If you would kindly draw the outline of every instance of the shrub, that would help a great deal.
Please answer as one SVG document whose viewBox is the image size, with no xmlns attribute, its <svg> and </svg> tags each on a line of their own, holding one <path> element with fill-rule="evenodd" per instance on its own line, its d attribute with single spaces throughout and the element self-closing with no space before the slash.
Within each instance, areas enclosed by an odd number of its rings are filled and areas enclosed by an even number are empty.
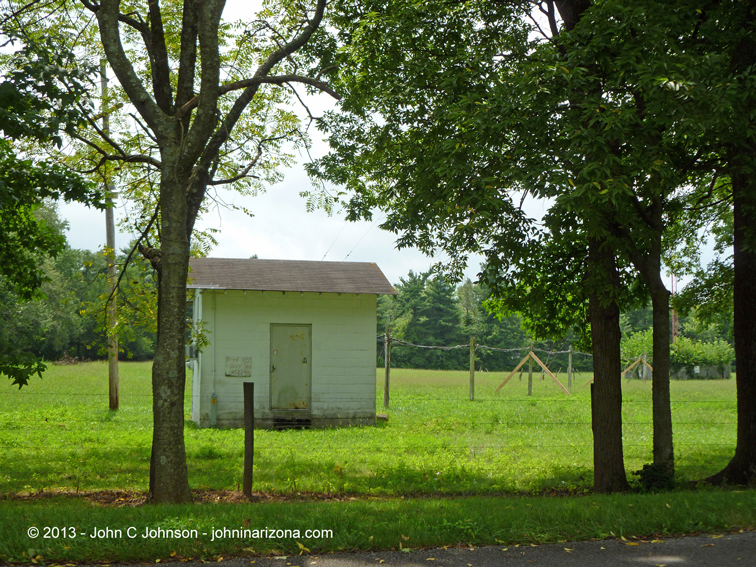
<svg viewBox="0 0 756 567">
<path fill-rule="evenodd" d="M 623 359 L 629 361 L 633 361 L 645 354 L 647 355 L 647 361 L 652 365 L 653 335 L 651 328 L 646 330 L 634 332 L 629 336 L 622 339 L 621 346 L 621 350 Z"/>
<path fill-rule="evenodd" d="M 734 350 L 730 344 L 724 341 L 720 340 L 708 343 L 704 342 L 694 341 L 686 337 L 679 337 L 671 347 L 671 360 L 674 364 L 682 366 L 715 365 L 730 365 L 734 358 Z"/>
</svg>

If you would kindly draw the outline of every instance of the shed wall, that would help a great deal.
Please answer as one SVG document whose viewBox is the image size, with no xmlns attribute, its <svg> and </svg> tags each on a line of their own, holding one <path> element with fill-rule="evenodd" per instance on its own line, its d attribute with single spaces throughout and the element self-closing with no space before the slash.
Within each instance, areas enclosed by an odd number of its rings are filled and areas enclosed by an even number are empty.
<svg viewBox="0 0 756 567">
<path fill-rule="evenodd" d="M 274 416 L 311 418 L 313 426 L 371 424 L 375 423 L 376 295 L 242 291 L 225 292 L 202 290 L 201 297 L 202 318 L 209 333 L 210 346 L 205 348 L 198 360 L 199 380 L 194 380 L 192 419 L 202 427 L 209 427 L 212 392 L 217 396 L 217 426 L 222 427 L 239 427 L 243 425 L 243 381 L 255 382 L 255 417 L 257 427 L 272 427 Z M 292 324 L 311 325 L 312 355 L 311 403 L 308 410 L 270 411 L 270 330 L 271 324 Z M 251 377 L 226 376 L 226 357 L 247 357 L 251 359 Z"/>
</svg>

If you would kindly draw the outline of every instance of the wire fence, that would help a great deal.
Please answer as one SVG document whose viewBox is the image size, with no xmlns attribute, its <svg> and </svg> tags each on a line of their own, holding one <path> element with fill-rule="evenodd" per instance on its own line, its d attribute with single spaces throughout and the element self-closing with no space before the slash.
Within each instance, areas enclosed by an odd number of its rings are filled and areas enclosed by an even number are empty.
<svg viewBox="0 0 756 567">
<path fill-rule="evenodd" d="M 593 453 L 589 399 L 584 397 L 575 404 L 565 396 L 538 398 L 535 408 L 522 397 L 513 398 L 488 396 L 474 405 L 460 398 L 440 400 L 397 389 L 388 428 L 378 428 L 371 433 L 352 428 L 334 432 L 268 432 L 256 435 L 256 490 L 297 492 L 304 486 L 313 491 L 348 491 L 347 482 L 358 492 L 365 491 L 364 470 L 373 470 L 372 486 L 385 490 L 425 490 L 398 480 L 409 474 L 411 478 L 434 475 L 441 466 L 462 483 L 459 493 L 481 490 L 493 483 L 516 491 L 538 486 L 545 478 L 572 483 L 581 470 L 590 475 Z M 9 419 L 0 412 L 0 452 L 5 456 L 0 464 L 0 494 L 6 492 L 66 489 L 71 491 L 145 487 L 149 469 L 152 423 L 150 395 L 134 395 L 121 398 L 135 403 L 113 414 L 107 409 L 108 394 L 47 391 L 23 394 L 34 415 Z M 734 400 L 699 400 L 675 400 L 681 418 L 674 421 L 676 459 L 683 479 L 703 478 L 720 470 L 732 455 L 735 445 Z M 193 486 L 237 490 L 243 475 L 244 430 L 199 430 L 190 425 L 185 430 L 188 465 Z M 652 457 L 652 424 L 643 400 L 625 400 L 631 416 L 623 422 L 626 470 L 637 470 Z M 69 407 L 46 409 L 49 400 L 70 400 Z M 0 402 L 5 407 L 11 399 L 3 392 Z M 509 467 L 505 473 L 496 469 L 499 462 Z M 530 470 L 533 462 L 541 463 L 539 469 Z M 367 445 L 369 437 L 376 440 L 374 445 Z"/>
<path fill-rule="evenodd" d="M 548 350 L 528 346 L 524 347 L 504 348 L 485 345 L 473 341 L 473 348 L 476 350 L 486 350 L 509 353 L 519 353 L 532 351 L 546 354 L 550 356 L 564 354 L 582 355 L 592 357 L 592 353 L 585 353 L 574 349 L 562 350 Z M 384 346 L 384 354 L 387 341 L 393 346 L 397 345 L 408 346 L 423 349 L 432 349 L 446 351 L 461 349 L 470 349 L 471 345 L 468 343 L 450 346 L 432 345 L 425 345 L 417 344 L 392 337 L 389 336 L 389 341 L 386 340 L 387 336 L 383 334 L 377 336 L 377 339 L 382 341 Z"/>
<path fill-rule="evenodd" d="M 142 470 L 148 465 L 152 424 L 151 393 L 122 393 L 122 409 L 114 413 L 107 410 L 108 392 L 24 389 L 20 394 L 17 390 L 0 391 L 0 406 L 14 409 L 11 416 L 0 409 L 0 450 L 6 453 L 6 459 L 29 462 L 22 465 L 0 465 L 0 486 L 13 483 L 9 479 L 22 467 L 29 486 L 44 482 L 45 469 L 53 469 L 55 478 L 84 478 L 98 470 L 97 460 L 103 458 L 103 473 L 120 479 L 125 470 Z M 547 410 L 538 412 L 531 410 L 525 398 L 495 395 L 487 390 L 472 406 L 464 399 L 435 400 L 435 392 L 413 398 L 405 392 L 398 391 L 391 409 L 397 415 L 407 415 L 414 425 L 396 424 L 407 432 L 401 441 L 407 454 L 425 453 L 458 455 L 461 463 L 479 455 L 544 454 L 564 453 L 574 455 L 581 466 L 590 468 L 592 451 L 590 411 L 590 399 L 583 396 L 577 405 L 564 405 L 566 397 L 538 397 L 534 400 Z M 672 399 L 676 454 L 683 465 L 704 471 L 718 468 L 734 449 L 737 423 L 734 394 L 731 399 Z M 211 468 L 212 483 L 229 486 L 239 477 L 240 449 L 243 445 L 243 430 L 222 432 L 224 447 L 218 450 L 209 448 L 210 439 L 220 433 L 190 428 L 185 431 L 190 467 Z M 647 459 L 652 447 L 652 425 L 649 399 L 624 399 L 630 418 L 624 420 L 626 458 L 633 461 Z M 423 345 L 380 335 L 386 355 L 386 346 L 448 351 L 470 350 L 473 355 L 482 351 L 512 355 L 541 354 L 547 362 L 558 355 L 592 355 L 571 349 L 507 348 L 472 343 L 447 346 Z M 295 445 L 283 447 L 275 433 L 259 444 L 261 451 L 306 452 L 306 437 L 287 438 L 286 442 Z M 438 420 L 440 430 L 429 448 L 428 440 L 414 440 L 412 432 L 427 427 L 420 415 Z M 357 459 L 352 447 L 332 445 L 327 460 Z M 127 462 L 105 463 L 108 454 L 124 454 Z M 470 431 L 471 423 L 446 427 L 459 421 L 479 420 L 476 431 Z M 286 468 L 284 457 L 271 457 L 277 467 Z M 480 429 L 490 430 L 486 442 L 480 443 Z M 145 430 L 138 442 L 131 434 L 138 430 Z M 564 408 L 578 408 L 576 413 L 562 415 Z M 465 413 L 465 407 L 475 407 L 475 413 Z M 28 416 L 18 411 L 23 405 L 27 408 Z"/>
</svg>

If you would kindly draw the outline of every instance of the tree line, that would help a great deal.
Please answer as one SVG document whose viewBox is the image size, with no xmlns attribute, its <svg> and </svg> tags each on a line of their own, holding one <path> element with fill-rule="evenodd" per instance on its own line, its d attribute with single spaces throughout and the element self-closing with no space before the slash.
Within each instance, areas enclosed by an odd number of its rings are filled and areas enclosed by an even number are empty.
<svg viewBox="0 0 756 567">
<path fill-rule="evenodd" d="M 384 364 L 384 339 L 387 329 L 391 338 L 415 345 L 442 347 L 463 346 L 452 350 L 423 348 L 392 344 L 391 367 L 457 370 L 469 369 L 469 341 L 472 336 L 477 345 L 485 345 L 494 349 L 476 348 L 476 369 L 486 371 L 508 371 L 517 365 L 529 347 L 547 352 L 543 361 L 554 371 L 567 371 L 568 355 L 563 352 L 572 347 L 576 354 L 584 345 L 576 334 L 570 333 L 561 340 L 537 340 L 519 312 L 500 316 L 486 305 L 492 297 L 489 289 L 468 279 L 458 286 L 451 285 L 446 278 L 430 271 L 421 273 L 411 272 L 395 284 L 396 296 L 381 296 L 378 300 L 377 326 L 378 340 L 378 367 Z M 729 364 L 733 362 L 731 312 L 720 312 L 715 321 L 704 320 L 693 310 L 679 317 L 678 349 L 673 349 L 672 361 L 676 364 Z M 652 307 L 646 306 L 624 312 L 620 316 L 623 362 L 625 366 L 644 354 L 648 362 L 653 363 L 652 330 Z M 573 358 L 573 369 L 585 372 L 593 372 L 592 356 L 577 354 Z"/>
<path fill-rule="evenodd" d="M 396 368 L 463 369 L 469 368 L 469 337 L 474 337 L 476 344 L 507 350 L 520 348 L 524 351 L 505 352 L 483 349 L 476 350 L 476 369 L 488 371 L 503 371 L 514 367 L 530 347 L 553 351 L 568 349 L 569 341 L 534 341 L 523 326 L 521 316 L 514 314 L 500 318 L 486 310 L 484 303 L 489 297 L 489 290 L 468 280 L 458 286 L 451 285 L 445 278 L 428 272 L 418 273 L 411 271 L 395 285 L 397 296 L 381 296 L 378 301 L 377 330 L 379 335 L 384 336 L 388 327 L 391 338 L 418 345 L 444 347 L 463 345 L 461 349 L 448 350 L 419 348 L 392 344 L 391 365 Z M 590 371 L 590 357 L 574 357 L 573 366 L 579 370 Z M 567 355 L 555 355 L 547 359 L 549 363 L 567 370 Z M 382 336 L 378 341 L 379 366 L 383 365 L 383 352 L 384 344 Z"/>
<path fill-rule="evenodd" d="M 47 363 L 72 359 L 85 360 L 107 359 L 104 301 L 107 295 L 106 273 L 107 261 L 103 253 L 71 248 L 65 241 L 66 222 L 60 219 L 55 202 L 44 202 L 34 209 L 33 214 L 36 220 L 52 230 L 63 239 L 64 245 L 53 254 L 37 253 L 34 260 L 39 264 L 41 281 L 35 300 L 28 301 L 6 276 L 0 276 L 0 355 L 4 360 L 24 360 L 26 370 L 41 372 Z M 122 357 L 132 360 L 150 360 L 154 357 L 156 335 L 154 309 L 155 287 L 152 270 L 142 261 L 131 264 L 124 275 L 120 295 L 124 308 L 117 330 Z M 122 252 L 117 260 L 122 264 L 125 258 Z"/>
</svg>

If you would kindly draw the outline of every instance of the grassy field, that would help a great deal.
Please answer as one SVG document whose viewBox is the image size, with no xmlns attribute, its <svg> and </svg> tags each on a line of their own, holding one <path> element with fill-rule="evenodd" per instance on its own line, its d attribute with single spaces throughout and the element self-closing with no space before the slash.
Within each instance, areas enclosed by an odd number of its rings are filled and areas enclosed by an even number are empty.
<svg viewBox="0 0 756 567">
<path fill-rule="evenodd" d="M 681 490 L 657 494 L 634 493 L 605 496 L 590 494 L 592 472 L 589 375 L 577 376 L 570 398 L 548 379 L 535 379 L 533 397 L 527 397 L 527 379 L 515 377 L 498 395 L 493 392 L 505 375 L 477 373 L 476 401 L 468 401 L 467 372 L 393 370 L 390 419 L 376 427 L 256 433 L 255 490 L 268 494 L 252 503 L 208 503 L 179 506 L 103 506 L 56 491 L 147 490 L 151 429 L 150 364 L 121 364 L 121 410 L 107 411 L 107 366 L 100 362 L 74 366 L 52 367 L 45 378 L 20 391 L 3 384 L 0 399 L 0 563 L 63 564 L 198 559 L 215 561 L 222 557 L 273 554 L 290 556 L 290 565 L 299 553 L 319 554 L 347 550 L 378 550 L 456 545 L 531 545 L 597 538 L 627 537 L 634 544 L 691 532 L 718 533 L 756 527 L 756 490 Z M 734 450 L 736 417 L 734 381 L 672 382 L 673 415 L 679 479 L 696 480 L 723 467 Z M 191 484 L 194 489 L 237 490 L 242 478 L 243 431 L 199 429 L 188 423 L 185 429 Z M 651 460 L 651 383 L 624 383 L 625 454 L 628 472 Z M 213 530 L 227 528 L 301 530 L 302 534 L 279 537 L 232 537 L 213 539 Z M 141 538 L 146 529 L 196 530 L 188 538 Z M 325 538 L 306 537 L 306 529 L 331 530 Z M 112 536 L 92 538 L 97 528 L 114 530 Z M 382 400 L 382 372 L 377 373 L 377 399 Z M 523 492 L 541 496 L 517 497 Z"/>
<path fill-rule="evenodd" d="M 498 394 L 492 393 L 506 375 L 498 373 L 476 373 L 476 401 L 468 400 L 467 372 L 393 370 L 389 421 L 376 427 L 256 433 L 255 491 L 285 494 L 307 492 L 386 496 L 437 494 L 455 495 L 589 490 L 592 480 L 592 450 L 589 375 L 578 375 L 573 382 L 573 395 L 568 397 L 548 378 L 535 377 L 532 397 L 527 396 L 527 376 L 513 378 Z M 151 433 L 150 363 L 121 364 L 121 410 L 112 413 L 107 408 L 107 364 L 98 362 L 71 366 L 51 366 L 44 378 L 19 391 L 3 383 L 0 389 L 0 494 L 59 490 L 80 491 L 118 489 L 145 490 L 147 486 Z M 734 380 L 672 382 L 672 399 L 678 479 L 695 481 L 722 468 L 734 451 L 736 417 Z M 243 434 L 241 430 L 200 430 L 188 422 L 185 433 L 192 488 L 238 489 L 242 480 Z M 651 460 L 651 383 L 634 381 L 624 384 L 625 455 L 627 470 L 632 472 Z M 382 371 L 377 372 L 377 398 L 382 406 Z M 191 392 L 187 392 L 186 410 L 188 418 Z"/>
</svg>

